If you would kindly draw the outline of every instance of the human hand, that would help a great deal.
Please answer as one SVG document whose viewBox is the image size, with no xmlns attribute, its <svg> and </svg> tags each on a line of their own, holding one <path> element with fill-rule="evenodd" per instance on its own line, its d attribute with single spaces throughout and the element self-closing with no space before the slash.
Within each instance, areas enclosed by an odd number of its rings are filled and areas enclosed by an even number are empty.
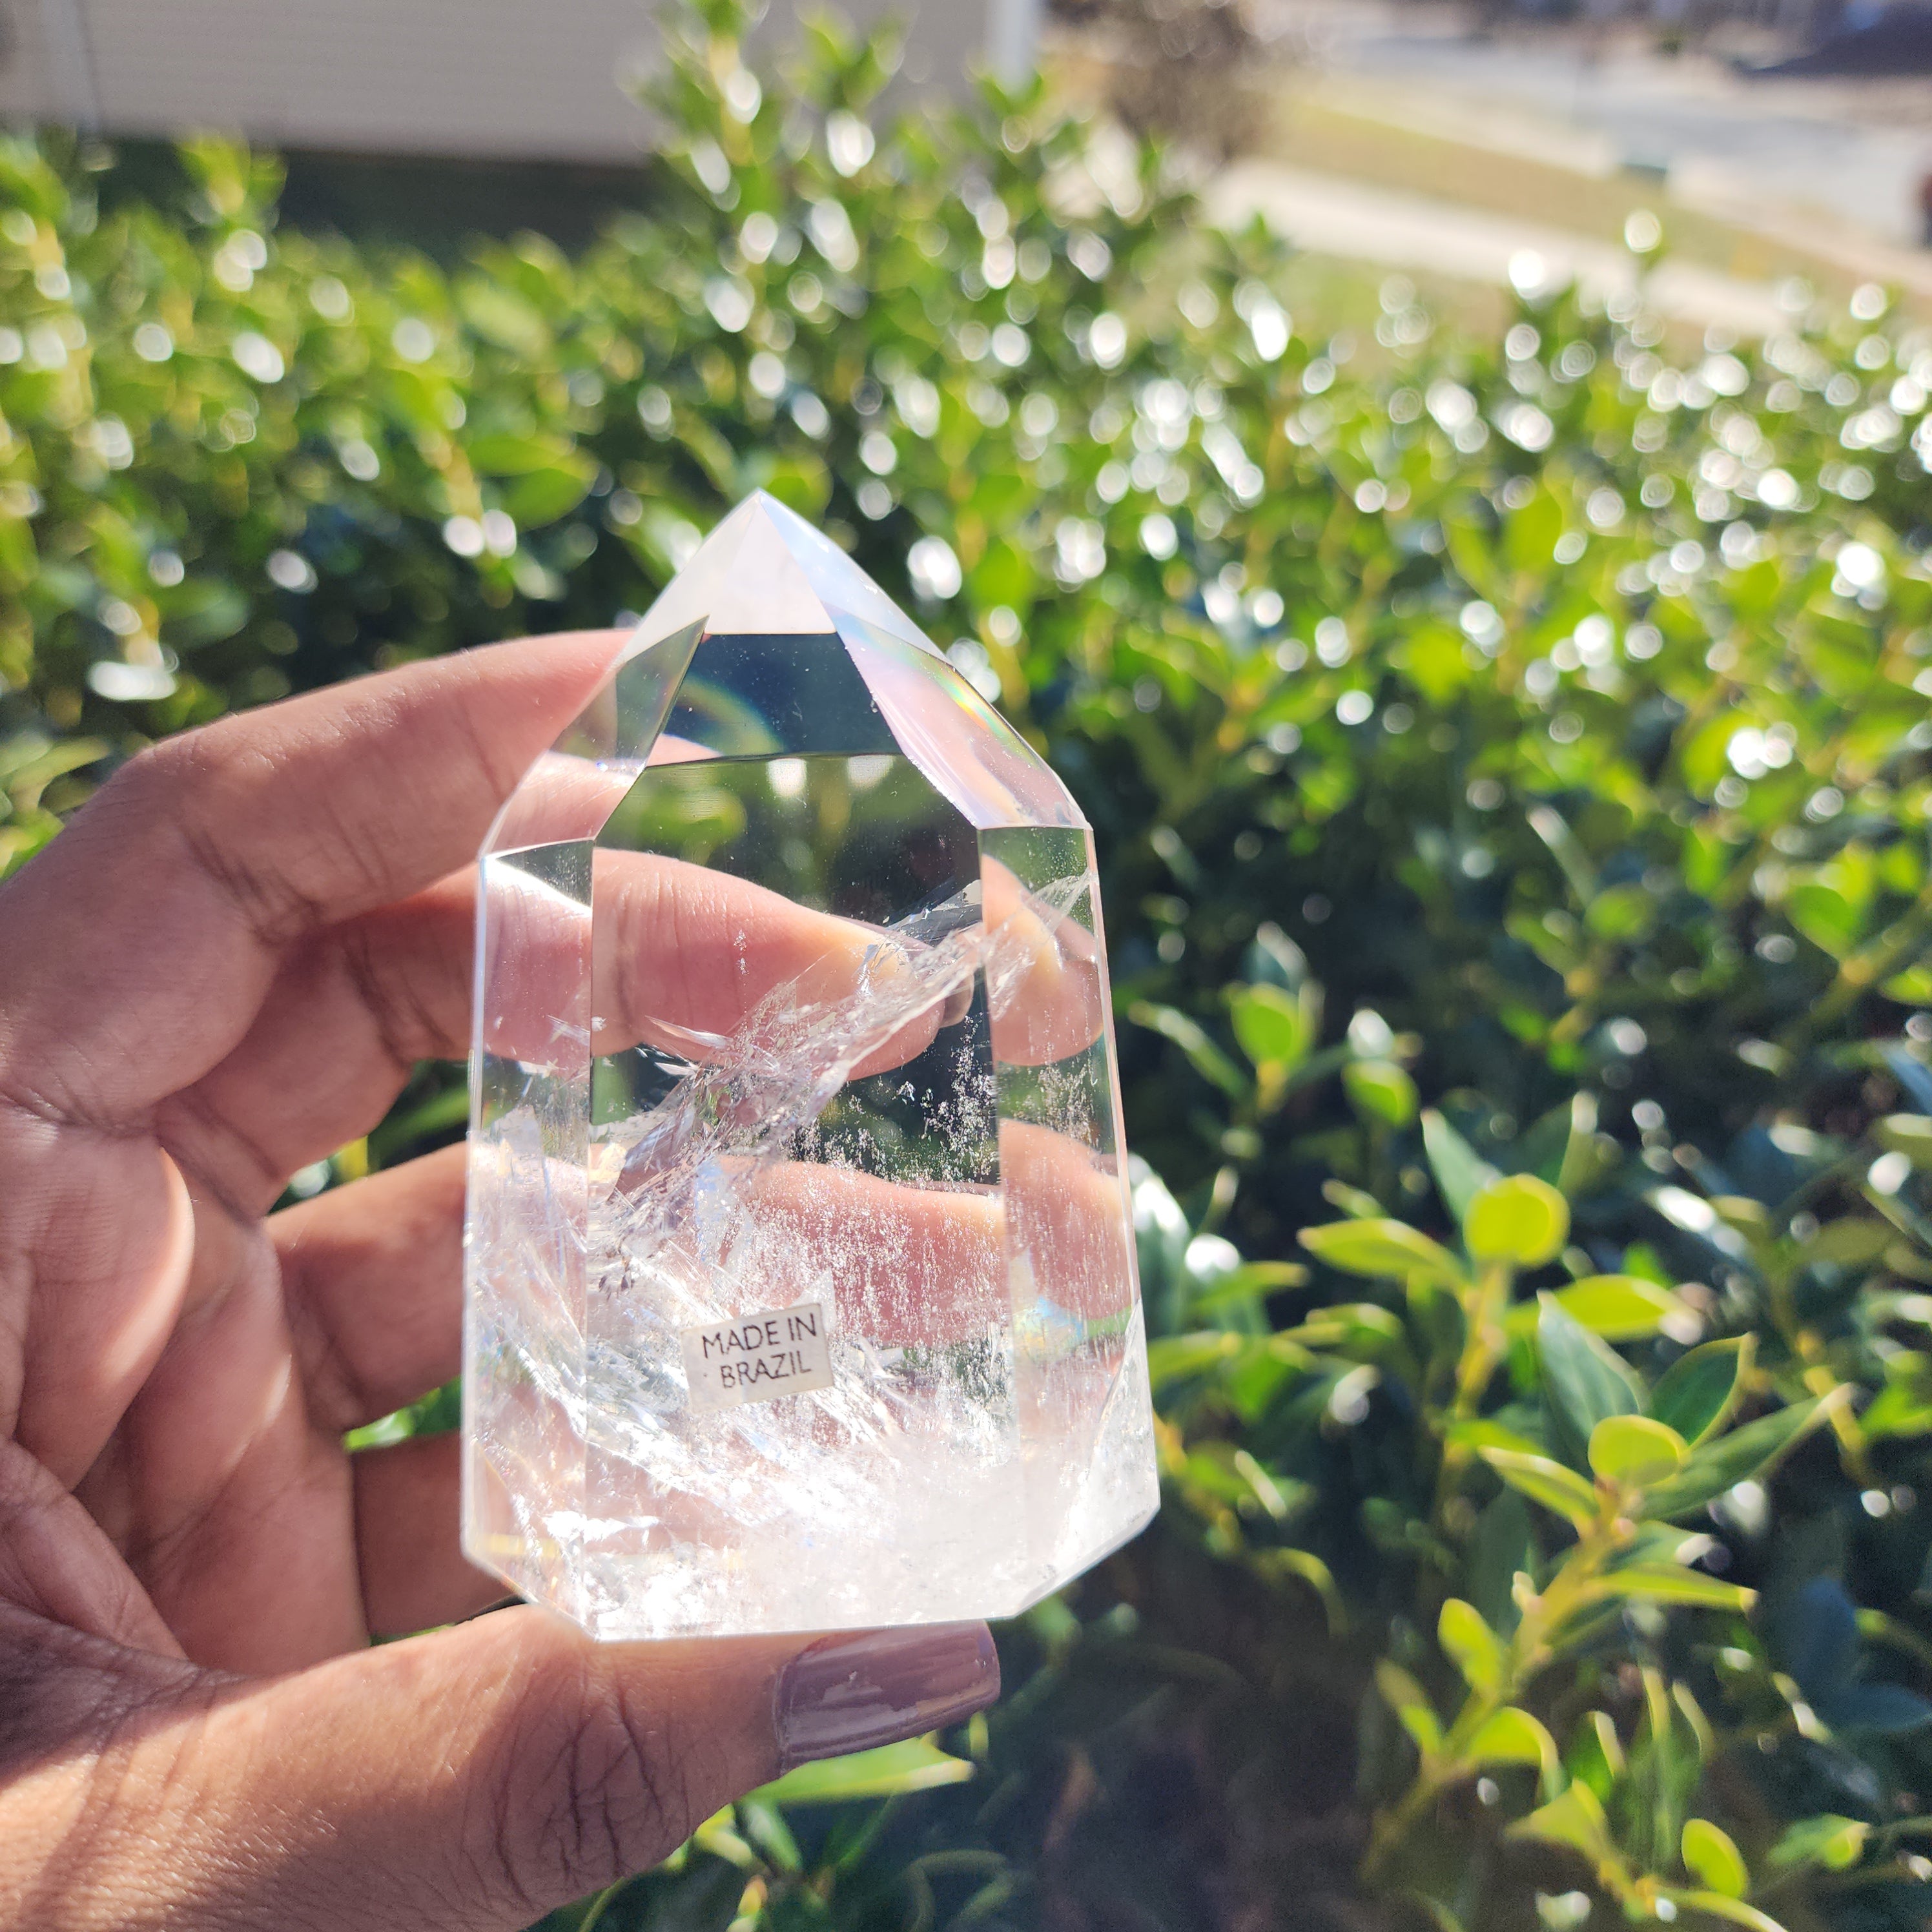
<svg viewBox="0 0 1932 1932">
<path fill-rule="evenodd" d="M 502 1597 L 457 1546 L 457 1444 L 444 1437 L 346 1455 L 343 1434 L 441 1384 L 458 1365 L 461 1150 L 452 1149 L 272 1214 L 289 1175 L 371 1127 L 419 1058 L 460 1055 L 466 1046 L 476 849 L 500 801 L 598 685 L 620 640 L 597 632 L 502 646 L 339 687 L 169 740 L 130 763 L 0 897 L 0 1918 L 46 1932 L 89 1928 L 512 1927 L 660 1858 L 721 1804 L 792 1762 L 926 1730 L 978 1708 L 998 1692 L 998 1665 L 983 1625 L 722 1643 L 595 1646 L 544 1612 L 520 1607 L 372 1649 L 370 1636 L 452 1622 Z"/>
</svg>

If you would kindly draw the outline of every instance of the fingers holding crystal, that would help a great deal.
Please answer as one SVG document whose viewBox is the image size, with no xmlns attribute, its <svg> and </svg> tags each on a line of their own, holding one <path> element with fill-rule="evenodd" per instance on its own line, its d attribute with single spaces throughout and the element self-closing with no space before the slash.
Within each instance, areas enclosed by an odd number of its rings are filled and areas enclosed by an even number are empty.
<svg viewBox="0 0 1932 1932">
<path fill-rule="evenodd" d="M 268 1220 L 268 1229 L 281 1266 L 284 1293 L 310 1411 L 319 1425 L 336 1432 L 370 1423 L 436 1388 L 456 1374 L 460 1364 L 463 1218 L 465 1184 L 463 1148 L 444 1149 L 284 1210 Z"/>
<path fill-rule="evenodd" d="M 461 1438 L 452 1432 L 363 1450 L 352 1458 L 357 1555 L 365 1616 L 372 1634 L 392 1636 L 456 1621 L 502 1600 L 507 1593 L 502 1580 L 469 1564 L 459 1546 Z"/>
<path fill-rule="evenodd" d="M 1028 889 L 1013 868 L 988 856 L 980 890 L 884 932 L 802 909 L 778 892 L 692 865 L 635 854 L 602 854 L 596 916 L 601 988 L 651 986 L 655 1012 L 625 1015 L 620 1036 L 638 1033 L 674 1056 L 656 1090 L 634 1090 L 600 1159 L 621 1245 L 652 1222 L 686 1229 L 658 1248 L 664 1289 L 689 1291 L 692 1312 L 732 1304 L 736 1285 L 755 1282 L 761 1306 L 836 1300 L 840 1330 L 884 1348 L 984 1334 L 1010 1306 L 1047 1304 L 1076 1320 L 1112 1318 L 1130 1304 L 1133 1274 L 1120 1231 L 1126 1213 L 1117 1160 L 1102 1149 L 1112 1113 L 1100 943 L 1079 915 L 1091 886 L 1084 832 L 1019 859 L 1078 868 Z M 665 988 L 635 964 L 669 938 L 695 967 L 689 979 Z M 796 968 L 768 991 L 749 980 L 749 962 L 766 970 Z M 696 916 L 712 950 L 676 923 Z M 890 1066 L 907 1066 L 904 1081 L 866 1079 Z"/>
<path fill-rule="evenodd" d="M 81 813 L 70 830 L 8 884 L 0 903 L 0 1049 L 19 1080 L 58 1111 L 98 1120 L 142 1117 L 160 1099 L 203 1076 L 242 1041 L 290 946 L 309 934 L 422 889 L 467 859 L 514 780 L 584 700 L 616 646 L 616 633 L 583 633 L 505 645 L 352 682 L 182 735 L 133 760 Z"/>
<path fill-rule="evenodd" d="M 1004 1322 L 1010 1305 L 1046 1304 L 1086 1322 L 1118 1316 L 1132 1303 L 1133 1277 L 1123 1229 L 1120 1178 L 1112 1164 L 1069 1136 L 1011 1120 L 1000 1124 L 998 1143 L 1003 1187 L 916 1186 L 820 1163 L 785 1161 L 747 1172 L 735 1192 L 736 1220 L 707 1258 L 723 1278 L 757 1281 L 760 1294 L 776 1306 L 824 1295 L 837 1307 L 838 1328 L 881 1347 L 956 1342 Z"/>
<path fill-rule="evenodd" d="M 631 764 L 602 762 L 554 750 L 544 753 L 528 770 L 491 828 L 488 850 L 508 852 L 570 840 L 593 839 L 635 782 L 636 770 Z"/>
<path fill-rule="evenodd" d="M 1030 889 L 1008 866 L 988 854 L 982 862 L 984 922 L 989 944 L 988 987 L 995 1052 L 1010 1064 L 1036 1067 L 1069 1059 L 1090 1048 L 1103 1036 L 1107 982 L 1099 941 L 1078 916 L 1078 904 L 1090 893 L 1083 856 L 1081 872 L 1048 884 L 1045 890 Z"/>
<path fill-rule="evenodd" d="M 998 1128 L 1001 1184 L 918 1185 L 822 1162 L 785 1160 L 721 1162 L 682 1238 L 664 1242 L 653 1252 L 653 1287 L 688 1301 L 690 1315 L 716 1306 L 735 1283 L 753 1283 L 760 1304 L 776 1307 L 818 1300 L 835 1310 L 837 1330 L 880 1348 L 955 1343 L 1003 1324 L 1012 1311 L 1046 1305 L 1080 1321 L 1107 1321 L 1132 1304 L 1133 1276 L 1124 1229 L 1120 1178 L 1113 1162 L 1067 1134 L 1010 1120 Z"/>
<path fill-rule="evenodd" d="M 704 866 L 647 854 L 598 851 L 592 865 L 593 909 L 580 908 L 553 890 L 524 911 L 522 925 L 537 945 L 548 926 L 557 984 L 542 1011 L 560 1010 L 570 973 L 591 926 L 593 1052 L 606 1054 L 642 1042 L 700 1064 L 765 1047 L 796 1054 L 807 1030 L 837 1037 L 840 1060 L 825 1069 L 852 1082 L 906 1064 L 967 1016 L 980 975 L 990 1002 L 995 1054 L 1016 1065 L 1043 1066 L 1089 1052 L 1104 1035 L 1106 982 L 1100 944 L 1070 904 L 1090 890 L 1085 875 L 1054 883 L 1061 903 L 1023 887 L 1012 870 L 989 858 L 982 868 L 982 920 L 976 928 L 956 928 L 936 943 L 807 908 L 767 887 Z M 531 892 L 527 883 L 512 881 L 506 890 Z"/>
<path fill-rule="evenodd" d="M 793 1303 L 821 1294 L 836 1304 L 839 1328 L 881 1347 L 958 1342 L 982 1334 L 1003 1318 L 1008 1293 L 1002 1212 L 998 1195 L 989 1188 L 920 1187 L 819 1163 L 784 1161 L 747 1174 L 740 1195 L 741 1220 L 717 1258 L 727 1274 L 759 1282 L 760 1292 Z"/>
<path fill-rule="evenodd" d="M 165 1138 L 193 1166 L 220 1176 L 225 1195 L 260 1213 L 274 1204 L 291 1174 L 368 1132 L 381 1118 L 418 1060 L 459 1056 L 468 1042 L 475 907 L 474 876 L 457 874 L 394 905 L 329 928 L 291 949 L 245 1038 L 208 1074 L 160 1109 Z"/>
<path fill-rule="evenodd" d="M 591 1644 L 557 1616 L 514 1609 L 263 1681 L 202 1683 L 139 1700 L 139 1721 L 118 1727 L 112 1766 L 116 1802 L 88 1814 L 88 1869 L 140 1876 L 128 1894 L 172 1923 L 353 1925 L 361 1932 L 406 1932 L 430 1922 L 502 1932 L 658 1863 L 722 1806 L 799 1762 L 890 1742 L 959 1723 L 998 1694 L 999 1661 L 983 1624 L 748 1638 L 724 1643 Z"/>
<path fill-rule="evenodd" d="M 297 946 L 284 962 L 247 1036 L 194 1088 L 190 1103 L 169 1103 L 172 1138 L 192 1151 L 196 1165 L 220 1172 L 230 1194 L 266 1208 L 280 1192 L 289 1174 L 365 1132 L 380 1118 L 416 1060 L 459 1057 L 467 1046 L 477 884 L 472 873 L 454 874 L 406 900 L 328 928 Z M 670 1028 L 720 1022 L 728 1028 L 830 940 L 806 985 L 826 998 L 842 994 L 866 972 L 875 979 L 896 970 L 896 952 L 873 929 L 807 910 L 740 880 L 722 896 L 710 889 L 717 876 L 697 867 L 646 877 L 676 862 L 628 854 L 598 854 L 597 880 L 624 908 L 634 943 L 606 958 L 614 1018 L 596 1030 L 595 1052 L 615 1052 L 649 1036 L 644 1016 L 655 1012 L 661 1045 L 674 1041 Z M 590 910 L 562 884 L 514 855 L 491 860 L 484 878 L 516 937 L 512 956 L 496 958 L 484 981 L 490 1052 L 538 1065 L 569 1047 L 555 1022 L 580 1003 L 590 934 Z M 712 920 L 713 952 L 730 952 L 733 976 L 685 973 L 674 954 L 682 934 L 708 917 Z M 856 1073 L 898 1064 L 921 1049 L 940 1021 L 917 1015 Z M 684 908 L 688 889 L 703 889 L 708 908 L 669 922 L 649 916 L 672 898 Z M 587 1007 L 579 1021 L 578 1052 L 592 1019 Z"/>
<path fill-rule="evenodd" d="M 870 1000 L 874 1023 L 846 1076 L 857 1078 L 902 1063 L 924 1049 L 938 1030 L 946 989 L 934 988 L 926 998 L 910 976 L 907 950 L 874 928 L 806 907 L 754 882 L 688 862 L 641 853 L 598 852 L 593 865 L 592 1035 L 600 1054 L 641 1042 L 701 1059 L 713 1058 L 722 1042 L 760 1019 L 785 1025 L 801 1012 Z"/>
<path fill-rule="evenodd" d="M 1010 1247 L 1016 1258 L 1015 1298 L 1090 1323 L 1124 1314 L 1133 1300 L 1135 1278 L 1118 1162 L 1070 1135 L 1016 1120 L 1000 1123 L 999 1142 Z"/>
<path fill-rule="evenodd" d="M 1084 830 L 990 834 L 992 842 L 1023 838 L 1010 865 L 988 853 L 980 867 L 982 917 L 976 949 L 932 946 L 916 934 L 822 911 L 724 867 L 644 850 L 590 847 L 589 839 L 625 796 L 632 776 L 555 755 L 540 764 L 500 823 L 485 869 L 492 928 L 505 938 L 485 966 L 484 1040 L 491 1053 L 528 1063 L 572 1059 L 587 1027 L 590 1053 L 604 1057 L 642 1044 L 687 1061 L 706 1062 L 755 1042 L 747 1027 L 782 1030 L 802 1012 L 845 1008 L 861 1048 L 842 1070 L 844 1078 L 862 1078 L 912 1060 L 969 1006 L 975 970 L 984 971 L 1000 1057 L 1017 1064 L 1043 1066 L 1091 1049 L 1105 1031 L 1105 963 L 1090 920 L 1090 858 Z M 586 978 L 591 988 L 589 1013 L 578 1012 Z"/>
</svg>

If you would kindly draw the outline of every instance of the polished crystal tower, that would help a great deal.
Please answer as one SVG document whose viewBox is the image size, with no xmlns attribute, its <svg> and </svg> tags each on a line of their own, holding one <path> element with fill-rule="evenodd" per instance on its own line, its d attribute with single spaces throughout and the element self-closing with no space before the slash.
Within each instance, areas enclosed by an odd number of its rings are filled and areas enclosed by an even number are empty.
<svg viewBox="0 0 1932 1932">
<path fill-rule="evenodd" d="M 652 607 L 595 700 L 506 802 L 482 854 L 466 1252 L 465 1546 L 472 1558 L 602 1638 L 622 1639 L 838 1628 L 1011 1615 L 1069 1580 L 1146 1522 L 1158 1496 L 1092 837 L 1064 784 L 896 606 L 834 544 L 763 494 L 725 518 Z"/>
</svg>

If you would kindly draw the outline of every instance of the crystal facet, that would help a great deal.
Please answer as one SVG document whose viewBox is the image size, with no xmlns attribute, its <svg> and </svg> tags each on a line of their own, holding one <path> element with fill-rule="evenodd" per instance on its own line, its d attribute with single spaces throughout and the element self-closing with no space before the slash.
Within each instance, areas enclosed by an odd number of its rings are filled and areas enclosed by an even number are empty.
<svg viewBox="0 0 1932 1932">
<path fill-rule="evenodd" d="M 1091 834 L 1065 787 L 873 582 L 823 536 L 761 494 L 724 520 L 644 617 L 597 697 L 507 801 L 482 854 L 466 1256 L 465 1546 L 471 1558 L 603 1638 L 826 1629 L 1011 1615 L 1068 1580 L 1143 1526 L 1156 1505 L 1151 1421 Z"/>
</svg>

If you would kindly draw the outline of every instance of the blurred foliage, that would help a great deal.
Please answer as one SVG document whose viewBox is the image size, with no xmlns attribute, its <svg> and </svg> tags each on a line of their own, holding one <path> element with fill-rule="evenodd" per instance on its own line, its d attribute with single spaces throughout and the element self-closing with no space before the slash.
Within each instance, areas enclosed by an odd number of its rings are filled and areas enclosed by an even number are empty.
<svg viewBox="0 0 1932 1932">
<path fill-rule="evenodd" d="M 1285 50 L 1258 28 L 1255 9 L 1244 0 L 1054 0 L 1049 16 L 1063 32 L 1056 52 L 1068 70 L 1085 70 L 1112 113 L 1138 134 L 1172 139 L 1224 159 L 1258 144 L 1278 116 Z"/>
<path fill-rule="evenodd" d="M 276 227 L 274 164 L 213 142 L 187 148 L 181 206 L 120 193 L 111 154 L 54 140 L 0 147 L 0 860 L 20 863 L 117 757 L 220 710 L 517 630 L 600 624 L 640 608 L 728 504 L 762 485 L 846 543 L 1068 776 L 1100 836 L 1169 1496 L 1157 1531 L 1006 1634 L 1010 1696 L 956 1738 L 758 1795 L 708 1825 L 670 1867 L 556 1918 L 565 1927 L 1359 1926 L 1395 1921 L 1495 1932 L 1610 1918 L 1862 1930 L 1921 1924 L 1932 1868 L 1932 1466 L 1931 572 L 1927 567 L 1932 340 L 1896 328 L 1876 289 L 1759 345 L 1671 343 L 1644 309 L 1532 290 L 1502 343 L 1444 339 L 1399 277 L 1370 341 L 1286 314 L 1274 244 L 1196 223 L 1172 159 L 1024 93 L 886 128 L 874 116 L 890 51 L 815 27 L 782 84 L 752 76 L 727 0 L 709 0 L 673 51 L 654 204 L 572 256 L 532 236 L 445 268 Z M 390 1122 L 296 1186 L 309 1192 L 461 1131 L 449 1073 L 424 1069 Z M 448 1402 L 377 1433 L 448 1424 Z"/>
</svg>

